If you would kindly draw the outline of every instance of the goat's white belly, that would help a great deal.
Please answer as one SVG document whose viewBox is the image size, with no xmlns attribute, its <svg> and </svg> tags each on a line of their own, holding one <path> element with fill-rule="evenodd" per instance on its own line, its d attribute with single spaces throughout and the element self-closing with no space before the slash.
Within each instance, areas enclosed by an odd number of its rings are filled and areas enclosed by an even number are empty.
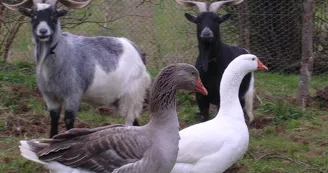
<svg viewBox="0 0 328 173">
<path fill-rule="evenodd" d="M 126 90 L 127 85 L 125 80 L 124 75 L 120 74 L 119 75 L 117 71 L 107 73 L 103 70 L 101 69 L 99 65 L 96 65 L 95 71 L 94 78 L 92 83 L 85 93 L 83 99 L 84 100 L 92 104 L 103 105 L 108 105 L 116 101 Z"/>
</svg>

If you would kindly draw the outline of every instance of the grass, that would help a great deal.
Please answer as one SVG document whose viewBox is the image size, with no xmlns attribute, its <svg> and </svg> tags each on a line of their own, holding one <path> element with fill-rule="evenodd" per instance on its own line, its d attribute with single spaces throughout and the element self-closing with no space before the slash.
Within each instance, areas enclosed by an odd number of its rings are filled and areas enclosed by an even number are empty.
<svg viewBox="0 0 328 173">
<path fill-rule="evenodd" d="M 270 173 L 274 172 L 285 173 L 291 173 L 306 172 L 310 173 L 321 172 L 323 173 L 328 171 L 328 158 L 327 154 L 328 138 L 328 119 L 326 116 L 328 112 L 323 109 L 318 109 L 315 105 L 304 110 L 298 107 L 291 99 L 296 95 L 298 84 L 298 76 L 294 75 L 281 75 L 273 73 L 261 73 L 256 73 L 256 87 L 257 93 L 262 102 L 256 105 L 254 112 L 256 119 L 262 117 L 274 117 L 273 121 L 268 123 L 263 123 L 263 128 L 250 128 L 250 142 L 248 152 L 238 163 L 234 172 L 240 173 L 244 172 L 255 173 Z M 17 124 L 27 122 L 26 126 L 33 126 L 33 115 L 38 115 L 38 117 L 44 117 L 46 123 L 49 121 L 42 97 L 35 91 L 34 64 L 23 62 L 19 62 L 14 64 L 10 64 L 6 72 L 0 72 L 0 131 L 1 135 L 0 142 L 0 172 L 9 172 L 40 173 L 46 171 L 39 165 L 24 159 L 19 155 L 18 144 L 19 140 L 46 137 L 48 132 L 47 127 L 38 133 L 30 131 L 19 130 Z M 95 127 L 112 123 L 123 123 L 124 119 L 107 114 L 101 116 L 96 109 L 85 103 L 82 103 L 78 119 L 78 124 L 88 127 Z M 198 118 L 193 115 L 197 109 L 194 95 L 181 92 L 177 94 L 178 111 L 181 128 L 198 123 Z M 311 90 L 324 86 L 319 82 L 325 80 L 327 76 L 321 75 L 313 78 L 312 86 Z M 143 112 L 140 120 L 141 124 L 147 123 L 149 118 L 147 112 Z M 156 75 L 158 70 L 150 69 L 152 76 Z M 215 111 L 211 111 L 213 116 Z M 23 124 L 20 124 L 24 130 Z"/>
<path fill-rule="evenodd" d="M 302 172 L 311 173 L 319 172 L 328 173 L 328 122 L 326 105 L 317 102 L 304 110 L 298 107 L 293 100 L 296 96 L 299 83 L 299 75 L 283 75 L 276 73 L 256 72 L 256 91 L 261 102 L 256 104 L 254 112 L 256 119 L 262 128 L 250 128 L 250 142 L 247 154 L 239 161 L 234 172 L 241 173 L 247 172 L 252 173 L 297 173 Z M 16 62 L 9 64 L 6 71 L 0 71 L 0 172 L 13 173 L 40 173 L 46 171 L 41 166 L 25 159 L 20 156 L 18 148 L 19 140 L 46 137 L 48 132 L 47 124 L 33 125 L 35 119 L 44 119 L 44 122 L 49 122 L 48 113 L 41 95 L 36 92 L 35 64 L 21 60 L 31 60 L 33 49 L 30 32 L 30 24 L 24 24 L 18 34 L 12 46 L 10 60 Z M 63 30 L 79 34 L 94 35 L 124 36 L 136 42 L 139 48 L 147 53 L 147 61 L 148 69 L 152 76 L 156 76 L 160 68 L 171 62 L 192 62 L 197 54 L 195 32 L 196 26 L 185 19 L 183 15 L 189 8 L 183 8 L 172 1 L 164 1 L 153 9 L 145 12 L 151 14 L 153 18 L 139 17 L 128 17 L 109 23 L 110 30 L 105 30 L 91 23 L 84 24 L 74 28 Z M 123 119 L 108 113 L 102 115 L 94 108 L 87 104 L 83 103 L 78 118 L 78 126 L 95 127 L 111 123 L 124 123 Z M 198 123 L 198 118 L 193 115 L 197 109 L 193 94 L 178 93 L 177 97 L 180 126 L 183 128 Z M 325 87 L 328 75 L 313 76 L 311 83 L 310 94 L 314 94 L 316 89 Z M 225 42 L 233 44 L 239 37 L 228 32 L 234 21 L 230 21 L 222 25 L 222 31 L 229 34 L 223 35 Z M 103 19 L 103 13 L 98 12 L 103 2 L 94 2 L 91 8 L 91 15 L 89 19 L 98 21 Z M 110 16 L 121 15 L 129 5 L 129 1 L 120 3 L 118 9 L 110 9 Z M 148 112 L 143 112 L 140 119 L 140 124 L 147 124 L 149 117 Z M 76 10 L 70 17 L 83 15 L 83 10 Z M 258 121 L 262 118 L 270 117 L 269 121 Z M 31 130 L 25 131 L 18 127 L 24 127 Z M 216 114 L 214 109 L 211 113 L 212 117 Z M 142 12 L 142 8 L 135 11 Z"/>
</svg>

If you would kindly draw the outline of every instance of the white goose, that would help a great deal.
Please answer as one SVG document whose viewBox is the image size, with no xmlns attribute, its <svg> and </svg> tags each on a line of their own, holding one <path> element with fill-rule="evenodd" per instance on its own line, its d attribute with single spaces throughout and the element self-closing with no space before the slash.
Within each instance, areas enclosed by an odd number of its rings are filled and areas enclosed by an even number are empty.
<svg viewBox="0 0 328 173">
<path fill-rule="evenodd" d="M 221 96 L 220 110 L 215 118 L 209 121 L 191 126 L 180 131 L 180 136 L 178 157 L 175 165 L 171 173 L 221 173 L 228 169 L 231 166 L 246 153 L 249 141 L 249 132 L 243 116 L 243 111 L 238 98 L 238 93 L 241 82 L 244 76 L 248 73 L 257 70 L 269 70 L 266 66 L 261 63 L 255 55 L 245 54 L 246 55 L 241 55 L 233 60 L 226 69 L 223 75 L 221 82 L 220 94 Z"/>
</svg>

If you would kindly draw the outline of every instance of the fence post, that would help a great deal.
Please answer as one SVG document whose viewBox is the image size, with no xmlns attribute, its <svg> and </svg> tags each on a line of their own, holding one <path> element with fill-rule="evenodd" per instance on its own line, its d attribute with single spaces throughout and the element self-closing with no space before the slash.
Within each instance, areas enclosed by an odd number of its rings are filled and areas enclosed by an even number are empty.
<svg viewBox="0 0 328 173">
<path fill-rule="evenodd" d="M 302 37 L 302 54 L 301 63 L 300 76 L 300 80 L 298 94 L 298 99 L 301 104 L 303 108 L 308 105 L 309 91 L 310 83 L 311 79 L 311 75 L 313 70 L 313 39 L 312 35 L 313 21 L 313 14 L 314 0 L 304 0 L 303 3 L 303 16 Z"/>
</svg>

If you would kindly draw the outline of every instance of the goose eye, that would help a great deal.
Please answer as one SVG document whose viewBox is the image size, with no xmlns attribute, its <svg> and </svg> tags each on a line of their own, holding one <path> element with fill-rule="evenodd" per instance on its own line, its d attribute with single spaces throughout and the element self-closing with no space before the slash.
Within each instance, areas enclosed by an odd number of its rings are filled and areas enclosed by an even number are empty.
<svg viewBox="0 0 328 173">
<path fill-rule="evenodd" d="M 192 75 L 195 75 L 195 72 L 191 72 Z"/>
<path fill-rule="evenodd" d="M 252 58 L 253 61 L 255 61 L 255 58 Z"/>
</svg>

